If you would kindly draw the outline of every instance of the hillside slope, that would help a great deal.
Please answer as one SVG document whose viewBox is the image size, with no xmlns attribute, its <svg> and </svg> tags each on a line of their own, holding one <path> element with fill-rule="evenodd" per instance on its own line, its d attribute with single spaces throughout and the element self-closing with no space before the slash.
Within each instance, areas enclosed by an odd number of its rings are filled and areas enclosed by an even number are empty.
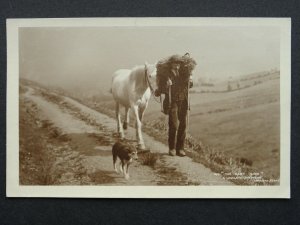
<svg viewBox="0 0 300 225">
<path fill-rule="evenodd" d="M 263 173 L 269 177 L 280 178 L 280 79 L 272 79 L 248 88 L 243 89 L 230 92 L 218 93 L 199 93 L 190 95 L 191 101 L 191 107 L 189 123 L 189 132 L 195 138 L 229 157 L 236 158 L 245 158 L 251 162 L 252 167 Z M 152 100 L 145 114 L 145 119 L 149 121 L 157 120 L 162 115 L 159 104 Z M 168 123 L 165 119 L 164 123 Z"/>
</svg>

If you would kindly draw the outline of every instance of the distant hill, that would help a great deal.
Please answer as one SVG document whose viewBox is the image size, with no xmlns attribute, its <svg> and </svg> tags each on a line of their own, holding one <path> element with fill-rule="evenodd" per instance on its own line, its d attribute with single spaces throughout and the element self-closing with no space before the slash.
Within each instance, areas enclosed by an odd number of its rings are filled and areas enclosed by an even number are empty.
<svg viewBox="0 0 300 225">
<path fill-rule="evenodd" d="M 230 77 L 228 79 L 216 81 L 209 81 L 211 82 L 205 81 L 199 82 L 199 85 L 196 86 L 190 91 L 194 93 L 217 92 L 221 92 L 234 91 L 239 89 L 248 88 L 255 85 L 265 82 L 269 80 L 278 79 L 280 78 L 280 71 L 273 69 L 271 70 L 248 74 L 239 76 L 234 78 Z"/>
</svg>

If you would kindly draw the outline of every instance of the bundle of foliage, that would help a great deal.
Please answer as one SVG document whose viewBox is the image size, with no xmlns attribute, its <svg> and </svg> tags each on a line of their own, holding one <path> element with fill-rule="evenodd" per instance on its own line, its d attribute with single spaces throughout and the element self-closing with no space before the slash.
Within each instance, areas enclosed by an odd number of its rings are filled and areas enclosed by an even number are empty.
<svg viewBox="0 0 300 225">
<path fill-rule="evenodd" d="M 157 74 L 156 81 L 159 93 L 163 93 L 167 94 L 167 81 L 171 75 L 171 66 L 174 62 L 180 64 L 179 75 L 184 77 L 184 79 L 189 79 L 190 76 L 192 72 L 197 64 L 195 60 L 187 53 L 183 56 L 178 55 L 174 55 L 161 59 L 157 64 Z"/>
</svg>

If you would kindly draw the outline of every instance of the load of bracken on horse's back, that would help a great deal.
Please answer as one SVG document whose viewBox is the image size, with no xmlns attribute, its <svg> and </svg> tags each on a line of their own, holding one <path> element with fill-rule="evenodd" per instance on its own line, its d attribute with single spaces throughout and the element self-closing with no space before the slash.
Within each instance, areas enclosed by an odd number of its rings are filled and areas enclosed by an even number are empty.
<svg viewBox="0 0 300 225">
<path fill-rule="evenodd" d="M 189 53 L 187 53 L 183 56 L 177 55 L 173 55 L 158 61 L 156 66 L 157 68 L 157 72 L 156 81 L 158 89 L 157 91 L 162 94 L 166 94 L 168 93 L 167 80 L 169 79 L 170 75 L 170 71 L 171 64 L 175 62 L 180 64 L 179 74 L 188 80 L 189 79 L 192 72 L 197 64 L 195 60 L 191 57 L 190 57 Z"/>
</svg>

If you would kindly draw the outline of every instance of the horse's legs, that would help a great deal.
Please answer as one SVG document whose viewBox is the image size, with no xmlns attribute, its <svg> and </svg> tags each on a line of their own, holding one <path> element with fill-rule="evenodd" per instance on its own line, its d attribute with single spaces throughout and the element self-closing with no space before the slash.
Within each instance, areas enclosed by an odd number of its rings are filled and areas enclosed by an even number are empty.
<svg viewBox="0 0 300 225">
<path fill-rule="evenodd" d="M 124 138 L 124 134 L 123 129 L 121 125 L 121 119 L 120 110 L 120 106 L 118 102 L 116 102 L 116 110 L 117 126 L 117 130 L 119 135 L 122 139 Z"/>
<path fill-rule="evenodd" d="M 138 109 L 139 114 L 139 118 L 142 123 L 142 121 L 145 110 L 146 109 L 148 104 L 147 104 L 143 106 L 140 105 Z"/>
<path fill-rule="evenodd" d="M 139 107 L 136 105 L 132 106 L 132 108 L 133 108 L 136 120 L 136 135 L 138 143 L 138 147 L 142 149 L 146 149 L 145 148 L 144 140 L 143 140 L 141 128 L 142 124 L 139 117 Z"/>
<path fill-rule="evenodd" d="M 126 130 L 128 126 L 129 122 L 129 118 L 130 118 L 129 112 L 130 108 L 129 107 L 125 107 L 125 119 L 123 125 L 123 129 Z"/>
</svg>

